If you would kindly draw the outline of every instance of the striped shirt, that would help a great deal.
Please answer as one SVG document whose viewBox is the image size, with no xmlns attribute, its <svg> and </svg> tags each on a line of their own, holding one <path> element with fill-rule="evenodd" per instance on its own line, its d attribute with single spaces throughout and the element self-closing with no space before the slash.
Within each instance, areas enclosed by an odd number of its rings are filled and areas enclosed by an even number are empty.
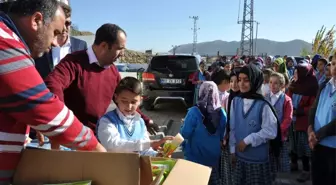
<svg viewBox="0 0 336 185">
<path fill-rule="evenodd" d="M 58 97 L 51 93 L 44 83 L 34 66 L 34 62 L 29 53 L 29 51 L 24 42 L 15 30 L 10 30 L 16 26 L 5 24 L 0 18 L 0 184 L 10 181 L 20 158 L 20 153 L 24 147 L 25 142 L 28 137 L 29 130 L 29 126 L 55 141 L 68 147 L 80 150 L 91 150 L 95 148 L 98 142 L 93 133 L 90 129 L 82 125 L 70 110 L 60 101 Z"/>
</svg>

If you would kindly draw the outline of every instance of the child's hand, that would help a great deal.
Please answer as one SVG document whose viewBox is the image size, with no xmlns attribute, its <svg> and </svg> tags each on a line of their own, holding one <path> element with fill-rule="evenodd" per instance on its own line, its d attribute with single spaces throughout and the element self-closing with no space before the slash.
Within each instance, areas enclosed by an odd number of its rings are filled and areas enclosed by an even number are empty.
<svg viewBox="0 0 336 185">
<path fill-rule="evenodd" d="M 40 148 L 41 147 L 44 145 L 44 136 L 41 132 L 37 131 L 36 132 L 36 137 L 38 140 Z"/>
<path fill-rule="evenodd" d="M 242 141 L 240 141 L 237 147 L 237 148 L 239 152 L 243 152 L 245 149 L 247 145 L 244 141 L 243 139 Z"/>
<path fill-rule="evenodd" d="M 159 150 L 156 157 L 164 157 L 162 148 L 160 149 Z M 167 158 L 171 158 L 171 155 L 167 156 L 165 157 Z"/>
<path fill-rule="evenodd" d="M 167 136 L 165 137 L 160 140 L 156 140 L 151 142 L 151 146 L 154 150 L 158 150 L 162 144 L 163 144 L 168 140 L 172 140 L 175 138 L 172 136 Z"/>
</svg>

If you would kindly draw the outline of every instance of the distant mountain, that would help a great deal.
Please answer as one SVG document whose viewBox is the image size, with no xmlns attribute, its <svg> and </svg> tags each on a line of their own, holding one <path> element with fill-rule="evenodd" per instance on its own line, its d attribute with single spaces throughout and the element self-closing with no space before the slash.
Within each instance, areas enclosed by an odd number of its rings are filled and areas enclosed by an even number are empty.
<svg viewBox="0 0 336 185">
<path fill-rule="evenodd" d="M 273 41 L 265 39 L 257 39 L 257 53 L 260 54 L 264 53 L 270 55 L 284 55 L 295 56 L 300 55 L 301 49 L 305 48 L 309 51 L 311 51 L 311 43 L 301 40 L 294 40 L 286 42 L 281 42 Z M 200 55 L 206 55 L 213 56 L 217 55 L 218 50 L 221 55 L 235 55 L 237 50 L 240 46 L 240 42 L 234 41 L 230 42 L 219 40 L 214 40 L 216 41 L 197 43 L 197 50 Z M 192 53 L 193 44 L 183 44 L 176 49 L 176 53 Z M 168 51 L 172 53 L 172 50 Z"/>
</svg>

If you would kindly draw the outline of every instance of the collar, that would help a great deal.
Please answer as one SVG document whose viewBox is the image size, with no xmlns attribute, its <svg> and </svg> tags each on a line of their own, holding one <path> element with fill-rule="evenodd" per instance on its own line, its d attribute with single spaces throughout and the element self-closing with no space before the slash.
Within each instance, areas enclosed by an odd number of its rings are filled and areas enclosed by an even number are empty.
<svg viewBox="0 0 336 185">
<path fill-rule="evenodd" d="M 223 95 L 230 94 L 226 91 L 222 92 L 223 91 L 219 91 L 220 96 L 221 95 Z"/>
<path fill-rule="evenodd" d="M 3 12 L 0 12 L 0 21 L 4 22 L 4 23 L 14 34 L 14 38 L 17 40 L 21 39 L 19 40 L 24 44 L 29 55 L 31 54 L 30 50 L 28 46 L 23 38 L 19 32 L 17 28 L 14 23 L 8 15 Z"/>
<path fill-rule="evenodd" d="M 328 84 L 329 83 L 332 85 L 333 89 L 336 89 L 336 78 L 334 77 L 333 77 L 329 80 Z"/>
<path fill-rule="evenodd" d="M 282 93 L 283 93 L 280 89 L 280 91 L 274 94 L 273 92 L 270 92 L 270 96 L 273 97 L 274 96 L 278 98 L 278 96 L 279 98 Z"/>
<path fill-rule="evenodd" d="M 130 119 L 131 120 L 135 120 L 133 119 L 137 120 L 141 118 L 140 114 L 137 112 L 135 112 L 135 114 L 130 116 L 126 116 L 122 113 L 118 107 L 117 106 L 116 111 L 120 119 L 126 123 L 128 123 Z"/>
<path fill-rule="evenodd" d="M 106 66 L 101 66 L 100 63 L 99 63 L 97 58 L 93 50 L 93 47 L 91 46 L 89 47 L 88 48 L 86 52 L 89 58 L 89 63 L 92 64 L 96 63 L 98 66 L 105 68 L 105 69 L 110 67 L 110 65 Z"/>
<path fill-rule="evenodd" d="M 65 47 L 69 46 L 70 48 L 71 44 L 71 39 L 69 35 L 65 44 L 61 47 Z"/>
</svg>

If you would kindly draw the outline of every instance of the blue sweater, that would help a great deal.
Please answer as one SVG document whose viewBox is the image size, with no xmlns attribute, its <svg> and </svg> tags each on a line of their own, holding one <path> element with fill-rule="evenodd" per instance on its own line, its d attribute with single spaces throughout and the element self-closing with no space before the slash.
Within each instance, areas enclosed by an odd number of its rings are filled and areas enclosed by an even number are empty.
<svg viewBox="0 0 336 185">
<path fill-rule="evenodd" d="M 223 139 L 227 117 L 225 112 L 222 108 L 221 113 L 221 117 L 220 122 L 218 125 L 217 130 L 214 134 L 210 134 L 207 130 L 203 123 L 203 116 L 198 107 L 194 106 L 194 107 L 190 108 L 185 118 L 184 123 L 181 128 L 181 134 L 185 140 L 183 144 L 183 150 L 186 161 L 187 160 L 211 167 L 216 167 L 218 166 L 221 153 L 221 142 Z"/>
</svg>

